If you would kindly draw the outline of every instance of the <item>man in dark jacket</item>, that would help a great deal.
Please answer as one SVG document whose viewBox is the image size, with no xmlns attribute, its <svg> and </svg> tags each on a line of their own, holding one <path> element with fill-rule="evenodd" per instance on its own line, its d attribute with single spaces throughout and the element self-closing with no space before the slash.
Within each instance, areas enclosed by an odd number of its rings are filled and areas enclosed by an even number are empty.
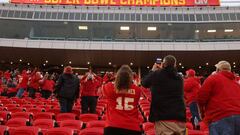
<svg viewBox="0 0 240 135">
<path fill-rule="evenodd" d="M 73 74 L 72 68 L 69 66 L 68 66 L 64 69 L 64 73 L 59 77 L 56 88 L 56 93 L 59 99 L 61 109 L 61 113 L 70 112 L 72 111 L 72 108 L 75 100 L 79 98 L 80 84 L 80 80 L 74 75 Z"/>
<path fill-rule="evenodd" d="M 176 59 L 173 55 L 168 55 L 163 59 L 163 63 L 159 64 L 155 63 L 153 67 L 151 72 L 143 79 L 142 84 L 145 88 L 150 88 L 152 97 L 149 120 L 156 123 L 155 124 L 156 135 L 176 134 L 181 135 L 185 135 L 186 125 L 185 126 L 186 118 L 186 110 L 184 101 L 183 88 L 183 80 L 181 76 L 177 73 L 176 66 Z"/>
</svg>

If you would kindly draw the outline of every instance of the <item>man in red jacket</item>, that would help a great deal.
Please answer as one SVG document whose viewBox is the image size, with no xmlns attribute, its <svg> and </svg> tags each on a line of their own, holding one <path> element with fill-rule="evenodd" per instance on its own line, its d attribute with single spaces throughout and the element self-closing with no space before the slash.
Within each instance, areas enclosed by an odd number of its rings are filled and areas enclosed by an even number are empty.
<svg viewBox="0 0 240 135">
<path fill-rule="evenodd" d="M 34 75 L 31 76 L 31 79 L 29 87 L 29 97 L 34 98 L 35 98 L 35 94 L 37 90 L 38 92 L 39 88 L 39 82 L 41 79 L 41 73 L 40 72 L 36 72 L 32 74 Z"/>
<path fill-rule="evenodd" d="M 51 95 L 54 90 L 55 84 L 55 82 L 53 80 L 53 76 L 48 74 L 47 72 L 42 80 L 40 80 L 41 90 L 42 97 L 45 97 L 43 98 L 48 99 Z"/>
<path fill-rule="evenodd" d="M 81 97 L 82 113 L 96 113 L 97 97 L 97 93 L 98 89 L 101 85 L 101 78 L 99 77 L 90 70 L 81 80 L 81 84 L 82 88 Z"/>
<path fill-rule="evenodd" d="M 190 69 L 186 71 L 186 77 L 187 77 L 184 81 L 184 95 L 186 102 L 187 106 L 191 107 L 190 108 L 190 111 L 192 115 L 192 123 L 195 128 L 197 128 L 198 124 L 198 123 L 201 119 L 200 118 L 198 106 L 197 101 L 197 93 L 199 90 L 201 86 L 200 83 L 200 78 L 199 80 L 196 76 L 195 78 L 195 71 L 192 69 Z"/>
<path fill-rule="evenodd" d="M 29 78 L 26 70 L 23 70 L 21 75 L 18 76 L 19 80 L 19 89 L 18 89 L 16 97 L 17 97 L 21 98 L 23 93 L 24 93 L 24 90 L 26 90 L 28 86 L 28 82 Z"/>
<path fill-rule="evenodd" d="M 204 121 L 208 123 L 209 127 L 210 135 L 240 135 L 240 86 L 235 79 L 234 75 L 231 71 L 231 66 L 229 62 L 225 61 L 220 61 L 219 63 L 215 65 L 217 70 L 216 74 L 210 75 L 205 81 L 202 87 L 199 91 L 197 99 L 200 106 L 204 108 L 205 112 L 205 114 Z"/>
</svg>

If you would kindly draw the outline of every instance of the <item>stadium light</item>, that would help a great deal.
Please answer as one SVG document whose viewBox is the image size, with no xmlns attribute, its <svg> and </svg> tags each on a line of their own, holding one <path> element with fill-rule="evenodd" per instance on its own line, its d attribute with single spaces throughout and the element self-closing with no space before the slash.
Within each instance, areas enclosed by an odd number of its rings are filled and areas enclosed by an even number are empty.
<svg viewBox="0 0 240 135">
<path fill-rule="evenodd" d="M 31 63 L 27 63 L 28 67 L 30 64 Z"/>
<path fill-rule="evenodd" d="M 61 68 L 62 67 L 65 65 L 61 64 Z"/>
<path fill-rule="evenodd" d="M 79 26 L 79 28 L 78 26 L 79 30 L 88 30 L 88 26 Z"/>
<path fill-rule="evenodd" d="M 157 27 L 147 27 L 147 30 L 150 31 L 156 31 L 157 29 Z"/>
<path fill-rule="evenodd" d="M 235 68 L 236 68 L 236 65 L 232 66 Z"/>
<path fill-rule="evenodd" d="M 72 64 L 71 60 L 70 62 L 69 60 L 69 64 Z"/>
<path fill-rule="evenodd" d="M 203 67 L 199 66 L 199 70 L 200 69 Z"/>
<path fill-rule="evenodd" d="M 234 65 L 237 63 L 233 62 Z"/>
<path fill-rule="evenodd" d="M 199 30 L 195 30 L 195 33 L 199 33 L 201 31 Z"/>
<path fill-rule="evenodd" d="M 224 32 L 233 32 L 235 30 L 231 29 L 225 29 Z"/>
<path fill-rule="evenodd" d="M 48 60 L 44 61 L 47 63 L 48 63 Z"/>
<path fill-rule="evenodd" d="M 46 66 L 46 64 L 43 64 L 43 66 Z"/>
<path fill-rule="evenodd" d="M 112 65 L 112 63 L 110 62 L 107 64 Z"/>
<path fill-rule="evenodd" d="M 217 31 L 215 30 L 207 30 L 208 33 L 215 33 Z"/>
<path fill-rule="evenodd" d="M 182 66 L 182 69 L 184 69 L 184 66 Z"/>
<path fill-rule="evenodd" d="M 132 66 L 133 64 L 131 61 L 130 65 Z"/>
<path fill-rule="evenodd" d="M 209 63 L 206 63 L 206 65 L 209 65 Z"/>
<path fill-rule="evenodd" d="M 129 26 L 122 26 L 121 25 L 120 30 L 124 31 L 128 31 L 130 29 Z"/>
<path fill-rule="evenodd" d="M 183 65 L 181 64 L 183 63 L 179 63 L 179 66 Z"/>
<path fill-rule="evenodd" d="M 88 60 L 87 64 L 90 65 L 90 62 Z"/>
<path fill-rule="evenodd" d="M 147 66 L 147 70 L 148 69 L 151 67 Z"/>
<path fill-rule="evenodd" d="M 10 62 L 11 66 L 13 63 L 14 62 Z"/>
<path fill-rule="evenodd" d="M 20 59 L 19 62 L 22 62 L 22 59 Z"/>
</svg>

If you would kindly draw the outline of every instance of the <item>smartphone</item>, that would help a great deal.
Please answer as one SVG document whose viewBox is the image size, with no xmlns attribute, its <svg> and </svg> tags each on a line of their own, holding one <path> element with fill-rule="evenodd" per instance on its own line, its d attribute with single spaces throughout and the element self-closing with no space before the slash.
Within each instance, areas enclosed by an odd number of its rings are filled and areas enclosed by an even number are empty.
<svg viewBox="0 0 240 135">
<path fill-rule="evenodd" d="M 161 64 L 162 63 L 162 59 L 161 58 L 157 58 L 155 63 L 157 64 Z"/>
</svg>

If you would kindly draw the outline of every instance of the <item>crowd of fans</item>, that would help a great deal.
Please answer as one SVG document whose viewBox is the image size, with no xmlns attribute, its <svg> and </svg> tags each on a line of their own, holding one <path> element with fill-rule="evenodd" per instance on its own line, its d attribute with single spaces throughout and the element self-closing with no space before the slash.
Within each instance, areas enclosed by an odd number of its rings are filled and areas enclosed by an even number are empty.
<svg viewBox="0 0 240 135">
<path fill-rule="evenodd" d="M 162 62 L 156 62 L 153 66 L 152 70 L 143 78 L 141 83 L 137 74 L 133 72 L 129 66 L 124 65 L 119 69 L 117 73 L 107 72 L 104 76 L 100 76 L 94 73 L 91 69 L 84 75 L 77 75 L 73 73 L 72 67 L 68 66 L 64 68 L 63 74 L 52 73 L 52 74 L 42 72 L 36 68 L 32 70 L 22 70 L 21 72 L 17 69 L 13 71 L 0 71 L 0 90 L 1 96 L 16 97 L 28 96 L 34 99 L 36 97 L 36 93 L 40 93 L 42 97 L 47 99 L 55 97 L 59 100 L 61 113 L 71 112 L 75 101 L 81 97 L 81 113 L 96 113 L 96 109 L 98 98 L 105 98 L 108 102 L 106 117 L 106 126 L 104 130 L 104 135 L 141 135 L 139 127 L 140 123 L 138 119 L 138 104 L 141 94 L 141 87 L 149 88 L 151 92 L 151 103 L 149 120 L 155 124 L 156 135 L 184 135 L 186 132 L 186 107 L 189 107 L 192 115 L 191 121 L 195 130 L 199 129 L 199 122 L 204 121 L 209 127 L 209 131 L 210 135 L 236 135 L 240 134 L 240 80 L 239 75 L 231 72 L 231 66 L 229 62 L 225 61 L 221 61 L 215 65 L 216 69 L 206 80 L 202 81 L 201 78 L 196 76 L 196 72 L 192 69 L 187 70 L 185 76 L 177 72 L 176 65 L 176 57 L 169 55 L 164 58 Z"/>
</svg>

